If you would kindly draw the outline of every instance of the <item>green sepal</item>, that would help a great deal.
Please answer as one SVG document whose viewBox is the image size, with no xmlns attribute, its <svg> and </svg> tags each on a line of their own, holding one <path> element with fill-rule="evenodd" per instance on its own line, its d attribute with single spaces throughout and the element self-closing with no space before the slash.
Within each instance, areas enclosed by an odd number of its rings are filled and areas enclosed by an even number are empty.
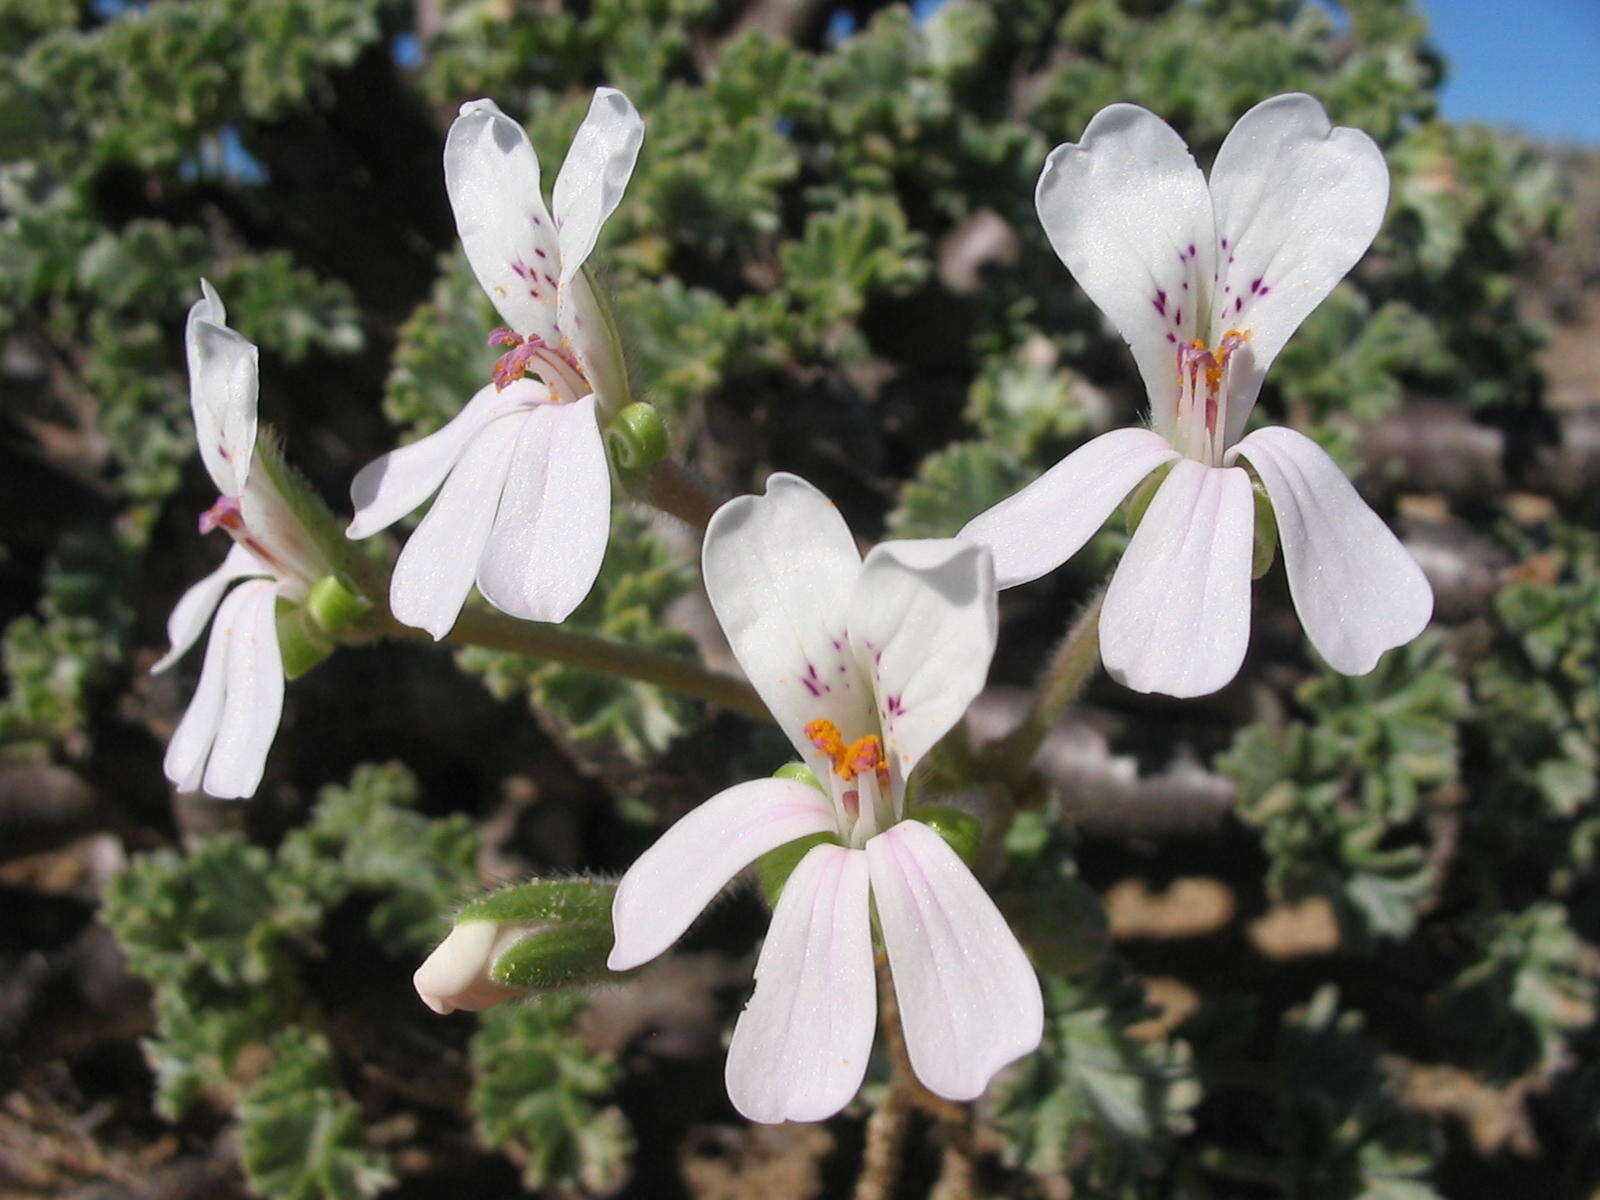
<svg viewBox="0 0 1600 1200">
<path fill-rule="evenodd" d="M 456 923 L 479 920 L 502 922 L 572 922 L 602 923 L 610 937 L 610 912 L 616 889 L 615 882 L 585 878 L 535 880 L 502 888 L 469 904 L 457 915 Z"/>
<path fill-rule="evenodd" d="M 610 974 L 605 962 L 615 940 L 608 917 L 602 922 L 560 924 L 533 932 L 503 952 L 490 969 L 489 975 L 495 982 L 527 992 L 552 990 L 597 982 Z"/>
<path fill-rule="evenodd" d="M 276 620 L 280 654 L 286 679 L 297 679 L 319 664 L 331 654 L 335 646 L 310 618 L 305 607 L 279 596 L 276 609 Z"/>
<path fill-rule="evenodd" d="M 1278 537 L 1278 533 L 1274 510 L 1264 485 L 1258 480 L 1253 480 L 1254 526 L 1252 557 L 1252 579 L 1259 579 L 1267 573 L 1274 561 Z"/>
<path fill-rule="evenodd" d="M 1155 494 L 1170 472 L 1174 463 L 1167 463 L 1157 468 L 1129 493 L 1120 506 L 1127 534 L 1131 538 L 1136 531 Z"/>
<path fill-rule="evenodd" d="M 785 885 L 802 858 L 817 845 L 838 841 L 832 834 L 818 833 L 795 840 L 766 853 L 757 860 L 756 869 L 763 896 L 770 907 L 775 907 Z"/>
<path fill-rule="evenodd" d="M 801 783 L 811 786 L 826 796 L 828 793 L 809 766 L 802 762 L 794 761 L 781 766 L 773 774 L 773 778 Z"/>
<path fill-rule="evenodd" d="M 606 428 L 606 437 L 614 463 L 621 470 L 639 470 L 656 464 L 667 456 L 670 446 L 665 422 L 654 406 L 645 402 L 635 402 L 622 409 Z"/>
<path fill-rule="evenodd" d="M 336 575 L 327 575 L 317 581 L 310 590 L 306 605 L 312 620 L 322 631 L 332 634 L 347 628 L 364 618 L 372 609 L 372 604 L 363 597 L 349 590 Z"/>
<path fill-rule="evenodd" d="M 954 807 L 942 805 L 917 806 L 908 814 L 909 818 L 927 825 L 949 844 L 969 867 L 973 866 L 982 841 L 983 830 L 981 821 L 971 813 Z"/>
</svg>

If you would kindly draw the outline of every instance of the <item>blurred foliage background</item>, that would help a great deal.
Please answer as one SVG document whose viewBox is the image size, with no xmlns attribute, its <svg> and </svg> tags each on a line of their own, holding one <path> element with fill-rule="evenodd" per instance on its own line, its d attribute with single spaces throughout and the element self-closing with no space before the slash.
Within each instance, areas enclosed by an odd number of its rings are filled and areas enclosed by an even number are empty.
<svg viewBox="0 0 1600 1200">
<path fill-rule="evenodd" d="M 1405 0 L 962 0 L 904 5 L 826 0 L 0 0 L 0 657 L 0 1192 L 21 1197 L 497 1197 L 511 1194 L 730 1197 L 847 1195 L 883 1062 L 857 1104 L 825 1127 L 746 1127 L 722 1095 L 722 1038 L 744 995 L 764 915 L 753 891 L 729 900 L 641 984 L 439 1019 L 417 1002 L 408 975 L 475 887 L 535 873 L 622 870 L 663 827 L 711 793 L 785 757 L 777 735 L 651 689 L 488 650 L 347 649 L 294 685 L 261 793 L 245 806 L 171 795 L 159 765 L 197 666 L 151 679 L 171 602 L 223 554 L 193 523 L 210 501 L 188 419 L 180 324 L 203 273 L 262 352 L 262 414 L 337 511 L 361 463 L 448 418 L 488 375 L 491 314 L 457 251 L 439 166 L 443 131 L 460 101 L 489 95 L 527 124 L 551 174 L 597 83 L 624 88 L 648 123 L 640 166 L 597 258 L 642 394 L 670 416 L 678 454 L 724 495 L 784 468 L 817 482 L 867 535 L 944 535 L 1143 403 L 1129 356 L 1048 249 L 1031 207 L 1043 155 L 1116 99 L 1155 108 L 1208 160 L 1237 115 L 1264 96 L 1303 88 L 1385 147 L 1395 185 L 1378 245 L 1297 335 L 1272 372 L 1262 409 L 1331 445 L 1426 567 L 1439 597 L 1435 629 L 1360 680 L 1319 669 L 1302 640 L 1279 568 L 1259 587 L 1252 653 L 1237 682 L 1204 702 L 1168 702 L 1101 683 L 1050 740 L 1007 846 L 996 893 L 1034 950 L 1050 1005 L 1045 1044 L 976 1108 L 976 1195 L 1034 1197 L 1590 1197 L 1600 1186 L 1598 747 L 1600 743 L 1600 171 L 1594 157 L 1436 118 L 1442 64 Z M 620 506 L 605 573 L 575 622 L 596 633 L 727 663 L 697 583 L 694 537 L 666 520 Z M 1066 570 L 1003 596 L 1001 654 L 973 728 L 1002 729 L 1040 657 L 1123 545 L 1116 521 Z M 917 1125 L 897 1195 L 927 1195 L 949 1130 Z"/>
</svg>

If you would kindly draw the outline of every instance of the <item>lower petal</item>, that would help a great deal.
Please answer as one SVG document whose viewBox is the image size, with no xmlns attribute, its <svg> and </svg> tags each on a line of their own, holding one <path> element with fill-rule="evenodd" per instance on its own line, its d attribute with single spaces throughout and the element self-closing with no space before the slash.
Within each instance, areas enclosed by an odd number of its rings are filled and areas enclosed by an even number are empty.
<svg viewBox="0 0 1600 1200">
<path fill-rule="evenodd" d="M 870 931 L 867 855 L 835 845 L 818 845 L 803 858 L 784 887 L 757 964 L 755 993 L 736 1024 L 724 1074 L 734 1107 L 749 1120 L 765 1123 L 824 1120 L 842 1109 L 861 1087 L 876 1024 L 876 993 Z"/>
<path fill-rule="evenodd" d="M 1248 644 L 1254 497 L 1248 475 L 1239 468 L 1211 468 L 1190 459 L 1176 464 L 1153 498 L 1108 587 L 1099 626 L 1102 658 L 1111 676 L 1132 689 L 1188 698 L 1213 692 L 1228 683 L 1239 670 Z"/>
<path fill-rule="evenodd" d="M 230 583 L 241 578 L 265 573 L 265 569 L 244 546 L 233 543 L 226 557 L 217 569 L 186 590 L 173 609 L 166 625 L 170 649 L 151 669 L 152 674 L 165 671 L 187 652 L 197 640 L 214 613 Z"/>
<path fill-rule="evenodd" d="M 237 587 L 223 607 L 238 604 L 236 613 L 219 613 L 219 623 L 228 617 L 228 645 L 224 676 L 225 692 L 220 719 L 206 766 L 203 786 L 206 793 L 217 798 L 244 798 L 254 794 L 263 773 L 265 759 L 277 730 L 282 707 L 285 680 L 279 649 L 276 620 L 277 588 L 271 580 L 254 580 Z"/>
<path fill-rule="evenodd" d="M 452 469 L 432 507 L 410 537 L 397 560 L 391 583 L 391 608 L 397 620 L 425 630 L 438 640 L 452 628 L 471 588 L 505 490 L 520 427 L 532 416 L 508 420 L 475 438 Z"/>
<path fill-rule="evenodd" d="M 614 946 L 607 963 L 611 970 L 629 970 L 661 954 L 681 935 L 716 894 L 742 869 L 766 852 L 802 837 L 834 830 L 834 816 L 828 799 L 812 786 L 787 780 L 763 779 L 739 784 L 720 793 L 685 815 L 635 862 L 620 882 L 613 903 Z"/>
<path fill-rule="evenodd" d="M 473 438 L 491 422 L 521 407 L 540 403 L 549 394 L 543 386 L 529 379 L 513 383 L 501 391 L 491 384 L 481 388 L 451 421 L 434 433 L 384 455 L 363 467 L 351 483 L 351 496 L 355 514 L 346 532 L 348 537 L 360 539 L 377 532 L 414 510 L 439 488 Z"/>
<path fill-rule="evenodd" d="M 1003 589 L 1035 580 L 1060 566 L 1089 540 L 1131 490 L 1157 467 L 1179 456 L 1167 439 L 1145 428 L 1128 428 L 1112 431 L 1086 443 L 1019 492 L 975 518 L 957 536 L 989 546 L 995 558 L 996 584 Z"/>
<path fill-rule="evenodd" d="M 1359 675 L 1371 671 L 1383 653 L 1418 636 L 1432 617 L 1433 594 L 1424 574 L 1391 531 L 1362 499 L 1338 465 L 1311 438 L 1285 427 L 1268 427 L 1251 434 L 1232 451 L 1256 468 L 1272 503 L 1292 597 L 1309 639 L 1328 664 L 1344 674 Z"/>
<path fill-rule="evenodd" d="M 911 1065 L 919 1080 L 939 1096 L 964 1102 L 980 1096 L 999 1069 L 1037 1048 L 1042 1034 L 1043 1004 L 1036 973 L 997 908 L 956 852 L 933 829 L 908 819 L 868 842 L 865 848 L 873 896 L 881 924 Z"/>
<path fill-rule="evenodd" d="M 505 493 L 478 569 L 478 588 L 497 609 L 525 620 L 562 622 L 590 592 L 603 561 L 610 530 L 610 481 L 609 468 L 592 395 L 571 403 L 541 405 L 531 413 L 518 440 Z"/>
<path fill-rule="evenodd" d="M 225 682 L 232 624 L 240 610 L 235 600 L 237 590 L 222 603 L 213 623 L 197 686 L 190 703 L 169 742 L 164 759 L 164 774 L 179 792 L 193 792 L 201 789 L 206 763 L 221 723 L 226 692 Z"/>
</svg>

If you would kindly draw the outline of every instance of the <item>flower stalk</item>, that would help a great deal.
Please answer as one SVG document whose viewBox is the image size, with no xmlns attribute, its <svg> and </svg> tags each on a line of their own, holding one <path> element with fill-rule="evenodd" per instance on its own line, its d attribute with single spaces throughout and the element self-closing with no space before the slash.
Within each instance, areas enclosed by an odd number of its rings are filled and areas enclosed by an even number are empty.
<svg viewBox="0 0 1600 1200">
<path fill-rule="evenodd" d="M 519 620 L 485 609 L 466 609 L 442 640 L 448 644 L 515 652 L 543 658 L 584 669 L 666 688 L 760 721 L 774 720 L 752 687 L 744 680 L 708 669 L 693 661 L 569 630 L 559 626 Z M 370 629 L 373 634 L 413 641 L 433 642 L 429 633 L 400 623 L 388 614 L 382 614 Z"/>
</svg>

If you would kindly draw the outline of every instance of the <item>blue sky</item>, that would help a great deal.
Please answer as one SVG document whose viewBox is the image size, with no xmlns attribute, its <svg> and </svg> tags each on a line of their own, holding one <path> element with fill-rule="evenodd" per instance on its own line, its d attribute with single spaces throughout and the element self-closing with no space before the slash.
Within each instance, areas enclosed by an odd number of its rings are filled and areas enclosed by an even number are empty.
<svg viewBox="0 0 1600 1200">
<path fill-rule="evenodd" d="M 1444 115 L 1453 120 L 1477 120 L 1516 127 L 1536 136 L 1600 144 L 1600 0 L 1420 0 L 1430 22 L 1433 40 L 1449 62 L 1449 74 L 1440 97 Z"/>
</svg>

